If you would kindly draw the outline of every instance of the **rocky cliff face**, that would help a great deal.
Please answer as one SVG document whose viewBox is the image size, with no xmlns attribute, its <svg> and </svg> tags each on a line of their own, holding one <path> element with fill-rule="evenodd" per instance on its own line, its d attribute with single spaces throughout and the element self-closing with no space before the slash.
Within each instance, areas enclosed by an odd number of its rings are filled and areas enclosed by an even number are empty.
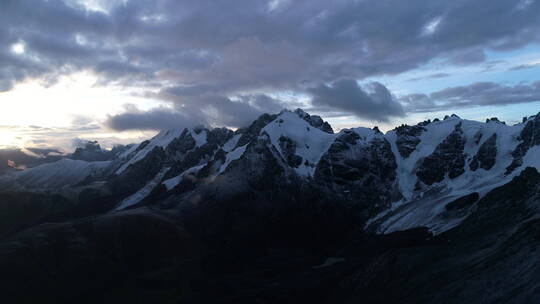
<svg viewBox="0 0 540 304">
<path fill-rule="evenodd" d="M 489 171 L 495 164 L 497 155 L 497 133 L 495 133 L 481 145 L 477 153 L 473 158 L 469 166 L 471 170 L 475 171 L 479 168 Z"/>
<path fill-rule="evenodd" d="M 379 131 L 364 129 L 343 130 L 321 159 L 315 173 L 315 179 L 333 191 L 365 205 L 365 209 L 372 213 L 386 209 L 393 202 L 399 200 L 400 195 L 397 183 L 396 169 L 397 167 L 396 160 L 389 143 Z"/>
<path fill-rule="evenodd" d="M 438 145 L 433 153 L 422 160 L 422 162 L 416 174 L 420 181 L 428 185 L 440 182 L 447 176 L 452 179 L 455 178 L 464 173 L 465 159 L 464 150 L 466 139 L 463 135 L 462 126 L 461 122 L 456 124 L 453 131 Z"/>
<path fill-rule="evenodd" d="M 536 115 L 525 121 L 525 125 L 520 134 L 518 138 L 520 142 L 519 144 L 512 153 L 513 159 L 512 163 L 507 167 L 506 174 L 510 174 L 517 168 L 523 165 L 523 158 L 527 153 L 531 147 L 536 146 L 540 144 L 540 115 Z"/>
<path fill-rule="evenodd" d="M 69 157 L 69 158 L 77 160 L 91 161 L 106 161 L 114 159 L 117 156 L 129 148 L 121 145 L 114 146 L 111 150 L 103 150 L 97 141 L 86 141 L 82 147 L 78 147 Z"/>
<path fill-rule="evenodd" d="M 407 158 L 416 148 L 420 141 L 420 136 L 426 129 L 421 125 L 410 126 L 406 125 L 402 125 L 396 129 L 397 138 L 396 143 L 398 150 L 400 154 L 403 158 Z"/>
</svg>

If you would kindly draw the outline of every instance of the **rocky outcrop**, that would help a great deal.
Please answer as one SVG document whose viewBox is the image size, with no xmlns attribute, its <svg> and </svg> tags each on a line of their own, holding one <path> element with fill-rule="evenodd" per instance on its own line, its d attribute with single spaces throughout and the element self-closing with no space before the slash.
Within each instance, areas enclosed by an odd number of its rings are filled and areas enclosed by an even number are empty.
<svg viewBox="0 0 540 304">
<path fill-rule="evenodd" d="M 364 138 L 353 130 L 345 130 L 330 147 L 328 151 L 320 160 L 315 175 L 315 179 L 336 192 L 342 194 L 346 197 L 353 197 L 373 212 L 386 208 L 388 203 L 399 199 L 399 194 L 396 188 L 396 160 L 389 143 L 381 134 L 374 131 L 370 132 L 371 139 Z"/>
<path fill-rule="evenodd" d="M 402 125 L 396 129 L 397 138 L 396 143 L 398 150 L 400 154 L 403 158 L 407 158 L 416 148 L 420 141 L 420 136 L 426 129 L 421 125 L 410 126 L 406 125 Z"/>
<path fill-rule="evenodd" d="M 194 132 L 206 132 L 206 140 L 204 144 L 200 146 L 196 145 L 195 141 L 189 132 L 186 133 L 187 140 L 190 144 L 182 147 L 180 150 L 176 149 L 170 145 L 166 148 L 171 150 L 170 154 L 175 156 L 173 157 L 169 157 L 168 162 L 171 168 L 164 177 L 164 180 L 176 176 L 189 169 L 199 165 L 205 164 L 213 160 L 220 149 L 225 143 L 233 137 L 234 133 L 233 131 L 223 128 L 217 128 L 212 130 L 204 129 L 195 129 Z M 183 142 L 182 138 L 178 138 L 178 144 Z M 175 140 L 170 144 L 176 144 Z"/>
<path fill-rule="evenodd" d="M 296 143 L 289 138 L 282 135 L 279 139 L 279 144 L 281 151 L 282 155 L 284 156 L 285 160 L 289 166 L 296 168 L 302 163 L 302 157 L 299 156 L 295 154 L 296 152 Z"/>
<path fill-rule="evenodd" d="M 293 112 L 296 114 L 310 124 L 310 125 L 323 131 L 330 134 L 334 133 L 334 132 L 330 124 L 322 119 L 320 116 L 316 115 L 311 115 L 307 113 L 301 109 L 297 109 Z"/>
<path fill-rule="evenodd" d="M 437 146 L 434 152 L 423 160 L 416 174 L 420 181 L 427 185 L 431 185 L 435 183 L 440 182 L 447 176 L 452 179 L 460 175 L 464 172 L 465 161 L 464 148 L 466 141 L 463 135 L 460 122 L 455 127 L 453 132 Z"/>
<path fill-rule="evenodd" d="M 242 134 L 238 142 L 237 146 L 242 146 L 256 140 L 256 139 L 260 134 L 261 130 L 269 123 L 275 119 L 278 115 L 263 114 L 248 127 L 237 130 L 237 133 Z"/>
<path fill-rule="evenodd" d="M 481 145 L 477 153 L 470 162 L 469 166 L 472 171 L 476 171 L 479 168 L 489 171 L 495 164 L 497 155 L 497 134 L 495 133 Z"/>
<path fill-rule="evenodd" d="M 476 202 L 477 202 L 479 198 L 479 193 L 475 192 L 468 195 L 466 195 L 455 200 L 445 205 L 446 212 L 447 211 L 455 211 L 462 210 L 471 206 Z"/>
<path fill-rule="evenodd" d="M 506 174 L 512 173 L 516 168 L 520 167 L 523 163 L 523 158 L 527 153 L 529 149 L 533 146 L 540 145 L 540 112 L 536 115 L 527 120 L 526 124 L 521 133 L 519 139 L 521 142 L 515 149 L 512 153 L 513 159 L 512 163 L 506 168 Z"/>
<path fill-rule="evenodd" d="M 73 154 L 68 157 L 75 160 L 94 161 L 106 161 L 114 159 L 118 155 L 123 152 L 128 148 L 122 145 L 117 145 L 110 150 L 103 150 L 97 141 L 88 141 L 84 143 L 84 146 L 76 148 Z"/>
<path fill-rule="evenodd" d="M 165 151 L 176 159 L 180 159 L 184 154 L 196 147 L 196 141 L 192 136 L 188 129 L 184 129 L 180 136 L 172 140 L 170 144 L 167 146 Z"/>
<path fill-rule="evenodd" d="M 144 186 L 149 181 L 157 175 L 162 169 L 167 157 L 167 155 L 162 147 L 155 147 L 152 151 L 147 154 L 145 158 L 129 166 L 127 170 L 120 175 L 116 175 L 111 178 L 108 183 L 111 190 L 114 195 L 123 198 L 135 192 Z"/>
</svg>

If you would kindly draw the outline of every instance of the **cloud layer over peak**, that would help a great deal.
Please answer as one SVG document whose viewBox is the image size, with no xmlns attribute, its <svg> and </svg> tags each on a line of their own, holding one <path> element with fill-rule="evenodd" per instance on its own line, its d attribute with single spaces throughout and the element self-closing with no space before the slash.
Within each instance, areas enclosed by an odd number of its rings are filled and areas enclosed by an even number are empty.
<svg viewBox="0 0 540 304">
<path fill-rule="evenodd" d="M 125 87 L 151 91 L 150 96 L 169 104 L 173 110 L 167 115 L 164 107 L 147 112 L 129 112 L 109 118 L 108 123 L 116 129 L 124 129 L 133 125 L 131 121 L 141 120 L 136 126 L 155 129 L 164 125 L 176 115 L 197 119 L 209 124 L 242 125 L 261 112 L 291 106 L 286 102 L 272 97 L 284 92 L 312 98 L 313 107 L 355 115 L 359 118 L 384 121 L 405 115 L 405 111 L 384 85 L 374 82 L 363 88 L 355 82 L 371 77 L 394 75 L 412 70 L 436 60 L 446 66 L 464 66 L 486 61 L 486 52 L 516 50 L 540 41 L 540 1 L 475 0 L 428 0 L 410 1 L 392 0 L 282 1 L 172 0 L 147 1 L 143 0 L 102 1 L 98 0 L 6 0 L 0 2 L 0 91 L 6 91 L 26 79 L 35 78 L 53 84 L 59 76 L 83 70 L 95 73 L 99 77 L 98 85 L 118 84 Z M 442 78 L 448 75 L 441 72 L 431 78 Z"/>
<path fill-rule="evenodd" d="M 322 84 L 308 90 L 313 96 L 312 102 L 313 106 L 323 109 L 337 109 L 354 115 L 361 118 L 386 122 L 389 117 L 401 117 L 406 114 L 400 103 L 396 100 L 385 86 L 377 82 L 370 83 L 366 89 L 361 88 L 356 81 L 352 79 L 345 79 L 334 82 L 330 85 Z"/>
</svg>

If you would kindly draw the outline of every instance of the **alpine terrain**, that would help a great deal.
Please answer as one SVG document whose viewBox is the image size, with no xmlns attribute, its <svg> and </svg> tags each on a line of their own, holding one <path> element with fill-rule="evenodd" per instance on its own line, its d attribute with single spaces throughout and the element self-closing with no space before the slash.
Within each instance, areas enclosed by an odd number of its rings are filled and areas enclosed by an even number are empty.
<svg viewBox="0 0 540 304">
<path fill-rule="evenodd" d="M 69 155 L 41 161 L 27 161 L 27 166 L 6 165 L 0 176 L 0 277 L 3 303 L 533 303 L 540 302 L 540 181 L 540 113 L 512 126 L 492 117 L 484 122 L 466 120 L 454 115 L 410 125 L 402 125 L 384 134 L 376 128 L 355 128 L 336 131 L 320 117 L 298 110 L 262 115 L 245 128 L 237 129 L 199 127 L 164 131 L 141 143 L 103 151 L 97 142 L 90 142 Z"/>
</svg>

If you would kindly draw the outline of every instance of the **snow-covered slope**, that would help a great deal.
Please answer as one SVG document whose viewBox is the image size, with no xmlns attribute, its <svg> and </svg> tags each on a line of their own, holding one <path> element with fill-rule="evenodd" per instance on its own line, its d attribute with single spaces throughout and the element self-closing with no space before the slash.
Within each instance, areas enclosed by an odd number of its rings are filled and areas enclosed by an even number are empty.
<svg viewBox="0 0 540 304">
<path fill-rule="evenodd" d="M 0 185 L 5 188 L 21 190 L 26 189 L 58 189 L 78 184 L 88 177 L 102 173 L 109 165 L 111 161 L 104 161 L 90 162 L 79 160 L 74 160 L 65 158 L 56 162 L 44 164 L 39 166 L 22 171 L 9 173 L 0 177 Z"/>
<path fill-rule="evenodd" d="M 198 172 L 201 168 L 205 166 L 205 164 L 201 165 L 199 165 L 188 169 L 184 171 L 180 174 L 176 176 L 163 181 L 163 185 L 169 190 L 173 189 L 175 187 L 182 181 L 184 177 L 190 174 Z"/>
<path fill-rule="evenodd" d="M 173 140 L 181 135 L 184 130 L 166 130 L 168 131 L 163 131 L 158 134 L 150 140 L 134 146 L 130 149 L 122 154 L 119 158 L 128 159 L 122 165 L 116 172 L 116 174 L 120 174 L 124 172 L 129 166 L 141 160 L 152 150 L 157 147 L 165 147 L 169 145 Z"/>
<path fill-rule="evenodd" d="M 281 155 L 294 169 L 299 175 L 306 176 L 312 176 L 319 161 L 322 156 L 328 149 L 336 137 L 336 135 L 325 132 L 311 125 L 296 113 L 288 111 L 283 111 L 278 117 L 266 126 L 260 133 L 267 134 L 275 148 L 279 151 Z"/>
<path fill-rule="evenodd" d="M 150 181 L 142 188 L 133 194 L 121 201 L 114 209 L 114 211 L 119 211 L 127 208 L 131 206 L 135 205 L 140 202 L 148 196 L 151 192 L 159 183 L 163 177 L 170 168 L 164 168 Z"/>
<path fill-rule="evenodd" d="M 369 224 L 377 223 L 375 227 L 377 232 L 386 233 L 421 226 L 427 226 L 435 233 L 440 233 L 457 225 L 468 216 L 470 210 L 461 210 L 461 212 L 448 212 L 446 205 L 462 197 L 476 193 L 479 199 L 493 189 L 506 183 L 528 166 L 532 166 L 540 169 L 536 160 L 540 157 L 536 148 L 529 151 L 524 158 L 523 165 L 508 175 L 506 170 L 513 160 L 512 154 L 520 142 L 519 138 L 524 126 L 523 124 L 512 126 L 493 120 L 483 123 L 461 119 L 457 117 L 451 117 L 442 121 L 432 122 L 424 126 L 424 132 L 418 137 L 419 141 L 414 151 L 405 157 L 399 153 L 397 145 L 398 137 L 396 130 L 389 132 L 386 136 L 392 145 L 392 150 L 396 156 L 398 177 L 400 190 L 404 197 L 401 201 L 395 202 L 389 210 L 384 211 L 371 220 Z M 432 157 L 438 146 L 456 130 L 456 126 L 460 129 L 458 133 L 463 145 L 456 144 L 454 154 L 463 156 L 464 161 L 457 176 L 451 176 L 446 172 L 443 179 L 428 186 L 421 181 L 418 175 L 426 158 Z M 493 159 L 489 170 L 473 165 L 481 149 L 484 154 L 489 153 Z M 444 158 L 438 158 L 437 162 L 444 162 Z M 491 142 L 489 150 L 484 148 Z M 460 156 L 451 156 L 455 159 Z"/>
</svg>

